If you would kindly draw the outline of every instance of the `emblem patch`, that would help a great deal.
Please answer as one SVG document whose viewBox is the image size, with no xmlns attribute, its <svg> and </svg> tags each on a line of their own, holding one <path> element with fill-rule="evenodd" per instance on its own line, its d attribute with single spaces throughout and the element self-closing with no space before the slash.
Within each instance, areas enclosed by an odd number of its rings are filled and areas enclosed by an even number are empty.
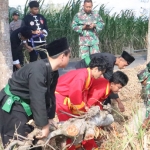
<svg viewBox="0 0 150 150">
<path fill-rule="evenodd" d="M 31 20 L 30 25 L 33 26 L 34 24 L 33 20 L 32 22 Z"/>
<path fill-rule="evenodd" d="M 41 18 L 40 21 L 42 25 L 44 22 Z"/>
</svg>

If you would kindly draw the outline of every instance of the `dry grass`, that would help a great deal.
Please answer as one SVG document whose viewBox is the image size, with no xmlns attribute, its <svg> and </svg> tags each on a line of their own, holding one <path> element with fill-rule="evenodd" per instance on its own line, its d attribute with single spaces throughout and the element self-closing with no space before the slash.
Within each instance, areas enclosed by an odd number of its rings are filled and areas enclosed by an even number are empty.
<svg viewBox="0 0 150 150">
<path fill-rule="evenodd" d="M 143 115 L 145 116 L 145 112 L 143 111 L 145 107 L 143 101 L 141 93 L 142 89 L 141 85 L 138 80 L 137 75 L 137 73 L 141 70 L 145 68 L 145 65 L 141 65 L 133 69 L 126 69 L 122 71 L 127 74 L 129 78 L 129 82 L 127 86 L 123 88 L 119 94 L 122 101 L 125 106 L 126 110 L 124 113 L 120 113 L 115 102 L 113 102 L 113 107 L 115 110 L 113 113 L 114 119 L 115 117 L 115 121 L 111 126 L 111 130 L 105 132 L 103 143 L 100 147 L 100 150 L 146 150 L 150 149 L 150 144 L 149 146 L 150 141 L 150 137 L 149 136 L 150 130 L 146 131 L 141 128 L 141 125 L 144 118 Z"/>
</svg>

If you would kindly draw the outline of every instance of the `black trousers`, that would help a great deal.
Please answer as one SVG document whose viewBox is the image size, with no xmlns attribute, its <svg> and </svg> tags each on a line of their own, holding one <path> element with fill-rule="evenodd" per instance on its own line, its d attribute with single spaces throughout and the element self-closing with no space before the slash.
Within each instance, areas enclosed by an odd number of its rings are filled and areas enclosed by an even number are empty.
<svg viewBox="0 0 150 150">
<path fill-rule="evenodd" d="M 30 62 L 33 62 L 37 60 L 38 56 L 39 53 L 41 59 L 43 59 L 47 58 L 47 56 L 45 52 L 41 51 L 36 51 L 36 49 L 34 50 L 29 53 L 30 57 Z M 45 44 L 46 43 L 34 43 L 35 47 L 38 46 Z M 28 45 L 32 47 L 32 46 L 31 42 L 28 42 Z M 40 47 L 43 48 L 45 47 Z"/>
<path fill-rule="evenodd" d="M 4 111 L 0 108 L 0 113 L 2 117 L 0 120 L 1 124 L 1 134 L 2 140 L 4 147 L 9 141 L 9 139 L 12 139 L 15 131 L 15 128 L 19 128 L 17 129 L 17 133 L 23 136 L 28 136 L 26 135 L 32 131 L 32 128 L 28 125 L 26 124 L 29 120 L 25 113 L 23 112 L 18 111 L 14 110 L 13 110 L 9 113 L 8 113 Z"/>
<path fill-rule="evenodd" d="M 0 98 L 4 97 L 2 100 L 0 99 L 1 103 L 0 101 L 0 132 L 4 148 L 9 141 L 9 140 L 13 138 L 16 127 L 17 129 L 17 133 L 21 135 L 26 137 L 28 133 L 32 132 L 33 131 L 33 127 L 30 127 L 32 126 L 25 124 L 33 117 L 28 117 L 24 111 L 23 107 L 22 106 L 19 102 L 15 102 L 13 105 L 13 107 L 10 113 L 5 112 L 7 111 L 2 110 L 2 107 L 4 103 L 8 97 L 5 95 L 4 91 L 1 91 L 0 94 Z M 33 150 L 42 150 L 42 148 L 36 148 Z M 20 140 L 22 140 L 21 138 Z"/>
</svg>

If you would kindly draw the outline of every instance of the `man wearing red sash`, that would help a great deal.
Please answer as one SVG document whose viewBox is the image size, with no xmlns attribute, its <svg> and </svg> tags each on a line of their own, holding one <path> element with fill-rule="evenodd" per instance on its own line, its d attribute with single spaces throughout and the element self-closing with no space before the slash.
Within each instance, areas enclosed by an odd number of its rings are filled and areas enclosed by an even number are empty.
<svg viewBox="0 0 150 150">
<path fill-rule="evenodd" d="M 69 116 L 61 113 L 60 110 L 76 115 L 78 115 L 83 112 L 85 111 L 86 104 L 87 100 L 88 90 L 92 84 L 93 80 L 94 79 L 98 79 L 104 73 L 107 68 L 107 63 L 104 59 L 100 58 L 93 58 L 89 66 L 89 68 L 87 68 L 76 70 L 71 71 L 59 77 L 58 82 L 56 88 L 55 97 L 56 95 L 56 111 L 60 122 L 61 121 L 65 121 L 72 117 Z"/>
<path fill-rule="evenodd" d="M 107 97 L 112 93 L 117 94 L 121 89 L 123 87 L 128 83 L 128 79 L 127 75 L 120 71 L 116 71 L 118 72 L 113 73 L 111 78 L 109 79 L 111 80 L 108 80 L 104 78 L 99 78 L 98 80 L 94 80 L 92 85 L 90 89 L 89 88 L 88 96 L 87 107 L 90 107 L 94 105 L 99 105 L 102 110 L 103 108 L 102 104 Z"/>
<path fill-rule="evenodd" d="M 97 80 L 93 80 L 92 86 L 90 88 L 88 94 L 88 99 L 86 105 L 89 108 L 94 105 L 98 105 L 102 111 L 103 107 L 103 104 L 102 104 L 107 97 L 112 93 L 113 93 L 117 94 L 121 89 L 123 87 L 128 83 L 128 79 L 127 75 L 120 71 L 116 71 L 118 72 L 113 73 L 112 77 L 108 80 L 104 78 L 100 78 Z M 94 140 L 95 139 L 90 139 L 92 140 L 82 142 L 84 149 L 88 150 L 92 150 L 93 147 L 97 148 L 97 146 Z M 101 122 L 101 126 L 106 126 L 111 124 L 114 120 L 113 116 L 110 114 Z"/>
<path fill-rule="evenodd" d="M 85 69 L 81 69 L 79 70 L 73 71 L 63 76 L 62 76 L 61 80 L 58 81 L 58 86 L 57 84 L 56 90 L 60 91 L 61 88 L 65 94 L 67 92 L 66 88 L 62 86 L 63 84 L 63 80 L 66 85 L 72 85 L 69 88 L 70 94 L 69 98 L 63 95 L 58 92 L 56 94 L 56 100 L 57 104 L 56 105 L 57 109 L 56 109 L 59 120 L 63 121 L 67 120 L 72 117 L 62 113 L 58 110 L 62 110 L 69 113 L 78 115 L 76 114 L 82 113 L 82 111 L 86 111 L 85 108 L 86 105 L 86 109 L 92 107 L 90 106 L 96 105 L 100 106 L 101 109 L 103 109 L 102 102 L 108 97 L 110 93 L 118 93 L 121 88 L 127 84 L 128 80 L 128 79 L 127 75 L 120 71 L 115 72 L 112 76 L 110 80 L 108 80 L 104 78 L 99 78 L 95 80 L 94 80 L 89 76 L 92 80 L 87 81 L 88 75 L 87 70 Z M 90 140 L 82 142 L 82 146 L 83 146 L 85 150 L 91 150 L 94 148 L 95 150 L 97 149 L 97 145 L 93 139 Z M 113 116 L 110 114 L 107 118 L 106 116 L 107 121 L 104 120 L 104 124 L 108 123 L 107 125 L 112 123 L 113 121 Z M 86 78 L 84 86 L 80 86 L 79 81 L 86 73 Z M 82 97 L 84 97 L 83 92 L 85 95 L 85 90 L 89 91 L 86 94 L 86 99 L 82 100 Z M 69 150 L 73 150 L 77 149 L 76 146 L 72 146 Z M 73 81 L 71 77 L 72 76 L 74 76 L 75 80 Z M 85 85 L 89 85 L 87 89 Z M 81 91 L 83 91 L 81 95 L 80 96 Z M 64 81 L 68 80 L 68 82 Z M 82 87 L 82 89 L 79 88 Z M 78 73 L 81 72 L 80 74 Z M 103 122 L 102 125 L 103 127 Z"/>
<path fill-rule="evenodd" d="M 104 59 L 100 58 L 93 58 L 90 63 L 89 68 L 80 69 L 71 71 L 62 76 L 58 79 L 58 83 L 57 83 L 55 95 L 56 97 L 56 111 L 60 122 L 61 121 L 65 121 L 72 117 L 62 113 L 61 112 L 60 110 L 62 110 L 71 114 L 78 115 L 79 115 L 86 111 L 86 105 L 87 101 L 88 91 L 91 86 L 94 79 L 99 79 L 102 74 L 106 71 L 107 67 L 107 63 Z M 89 145 L 93 144 L 92 145 L 93 148 L 96 147 L 96 144 L 93 139 Z M 70 147 L 69 150 L 75 150 L 76 148 L 76 146 L 74 145 Z M 72 141 L 67 140 L 67 143 L 69 143 Z"/>
</svg>

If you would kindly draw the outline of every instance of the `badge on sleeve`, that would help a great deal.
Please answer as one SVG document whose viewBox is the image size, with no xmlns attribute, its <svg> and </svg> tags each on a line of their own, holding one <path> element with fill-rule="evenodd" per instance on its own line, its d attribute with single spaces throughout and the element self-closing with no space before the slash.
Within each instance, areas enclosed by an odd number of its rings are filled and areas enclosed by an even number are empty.
<svg viewBox="0 0 150 150">
<path fill-rule="evenodd" d="M 30 25 L 33 26 L 34 24 L 33 20 L 32 22 L 31 20 Z"/>
<path fill-rule="evenodd" d="M 40 18 L 40 23 L 43 24 L 44 24 L 44 22 L 42 18 Z"/>
</svg>

